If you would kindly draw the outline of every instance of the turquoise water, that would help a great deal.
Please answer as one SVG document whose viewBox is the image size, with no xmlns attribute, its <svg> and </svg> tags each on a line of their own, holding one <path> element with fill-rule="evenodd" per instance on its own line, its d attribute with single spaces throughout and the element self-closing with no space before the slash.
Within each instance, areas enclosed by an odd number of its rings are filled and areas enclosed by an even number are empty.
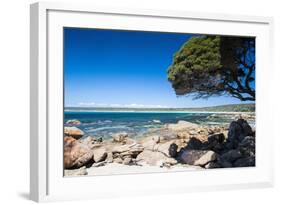
<svg viewBox="0 0 281 205">
<path fill-rule="evenodd" d="M 225 120 L 219 119 L 210 121 L 208 117 L 213 113 L 174 113 L 134 112 L 92 112 L 70 111 L 65 111 L 64 120 L 76 119 L 82 122 L 77 127 L 83 130 L 86 134 L 91 136 L 102 137 L 106 139 L 110 138 L 112 134 L 119 132 L 126 132 L 132 136 L 140 136 L 150 130 L 154 128 L 158 128 L 167 123 L 176 123 L 180 120 L 183 120 L 195 123 L 204 124 L 214 124 L 227 123 L 231 121 L 230 119 L 223 119 Z"/>
</svg>

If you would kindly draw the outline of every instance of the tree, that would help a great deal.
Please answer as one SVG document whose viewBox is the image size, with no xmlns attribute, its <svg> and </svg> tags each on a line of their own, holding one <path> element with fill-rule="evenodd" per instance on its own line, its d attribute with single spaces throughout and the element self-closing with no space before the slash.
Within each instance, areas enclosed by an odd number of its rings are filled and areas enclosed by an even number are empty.
<svg viewBox="0 0 281 205">
<path fill-rule="evenodd" d="M 168 69 L 168 79 L 171 83 L 177 95 L 192 95 L 196 98 L 207 98 L 211 96 L 228 94 L 243 101 L 255 101 L 255 39 L 250 37 L 240 37 L 210 36 L 202 35 L 193 37 L 186 42 L 174 56 L 172 65 Z"/>
</svg>

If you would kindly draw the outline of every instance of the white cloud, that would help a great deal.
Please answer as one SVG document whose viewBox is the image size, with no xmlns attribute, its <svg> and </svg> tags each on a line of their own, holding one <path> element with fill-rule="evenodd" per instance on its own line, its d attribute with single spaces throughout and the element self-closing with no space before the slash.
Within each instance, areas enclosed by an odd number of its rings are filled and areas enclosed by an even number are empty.
<svg viewBox="0 0 281 205">
<path fill-rule="evenodd" d="M 127 104 L 119 104 L 115 103 L 111 104 L 102 103 L 88 102 L 81 102 L 77 104 L 79 105 L 77 106 L 84 107 L 105 107 L 122 108 L 168 108 L 168 106 L 162 105 L 140 104 L 135 103 Z"/>
</svg>

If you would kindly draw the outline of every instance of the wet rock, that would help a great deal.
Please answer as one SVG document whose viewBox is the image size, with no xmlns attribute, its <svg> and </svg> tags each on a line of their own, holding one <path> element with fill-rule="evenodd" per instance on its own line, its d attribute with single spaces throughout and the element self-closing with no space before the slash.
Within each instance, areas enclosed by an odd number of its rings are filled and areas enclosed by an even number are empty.
<svg viewBox="0 0 281 205">
<path fill-rule="evenodd" d="M 64 127 L 64 134 L 65 136 L 69 136 L 74 138 L 76 139 L 80 139 L 84 134 L 84 132 L 78 128 L 76 127 Z"/>
</svg>

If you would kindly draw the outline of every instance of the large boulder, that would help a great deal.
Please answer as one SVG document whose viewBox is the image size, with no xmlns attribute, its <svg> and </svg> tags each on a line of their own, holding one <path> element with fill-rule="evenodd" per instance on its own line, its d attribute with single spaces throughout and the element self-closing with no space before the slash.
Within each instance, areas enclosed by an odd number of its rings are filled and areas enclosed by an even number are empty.
<svg viewBox="0 0 281 205">
<path fill-rule="evenodd" d="M 168 165 L 166 164 L 173 165 L 177 163 L 177 162 L 175 159 L 168 157 L 164 154 L 160 152 L 148 150 L 145 150 L 139 154 L 136 159 L 136 162 L 141 165 L 161 166 Z"/>
<path fill-rule="evenodd" d="M 235 149 L 231 150 L 229 150 L 229 151 L 221 155 L 221 158 L 226 161 L 232 163 L 236 160 L 242 157 L 242 153 L 239 151 L 241 150 Z"/>
<path fill-rule="evenodd" d="M 217 156 L 215 152 L 206 150 L 182 150 L 179 154 L 178 159 L 181 163 L 198 166 L 203 166 L 211 162 L 216 160 Z"/>
<path fill-rule="evenodd" d="M 172 140 L 168 141 L 155 145 L 153 150 L 156 151 L 160 152 L 164 154 L 169 157 L 172 157 L 176 155 L 175 151 L 176 153 L 178 149 L 179 148 L 183 148 L 186 144 L 184 143 L 180 140 Z"/>
<path fill-rule="evenodd" d="M 81 167 L 85 165 L 92 160 L 93 154 L 92 150 L 85 144 L 82 143 L 72 137 L 64 137 L 64 168 L 66 169 L 73 168 L 77 168 Z"/>
<path fill-rule="evenodd" d="M 166 128 L 173 131 L 180 131 L 190 129 L 198 129 L 199 125 L 198 125 L 194 123 L 189 122 L 181 120 L 179 121 L 175 124 L 168 124 L 167 123 Z"/>
<path fill-rule="evenodd" d="M 84 132 L 78 128 L 76 127 L 64 127 L 64 134 L 65 136 L 69 136 L 74 138 L 76 139 L 80 139 L 84 134 Z"/>
<path fill-rule="evenodd" d="M 188 142 L 186 147 L 185 148 L 185 149 L 194 150 L 198 150 L 203 149 L 204 144 L 198 139 L 194 137 L 192 137 Z"/>
<path fill-rule="evenodd" d="M 253 132 L 251 127 L 250 126 L 247 122 L 247 121 L 243 119 L 239 119 L 236 121 L 231 122 L 231 123 L 229 127 L 228 136 L 228 142 L 231 142 L 233 146 L 233 148 L 236 148 L 238 146 L 239 142 L 243 141 L 243 139 L 247 136 L 253 136 L 254 132 Z"/>
<path fill-rule="evenodd" d="M 107 158 L 107 153 L 105 148 L 103 147 L 99 147 L 101 148 L 94 148 L 93 151 L 93 159 L 95 163 L 97 163 L 103 161 Z"/>
</svg>

